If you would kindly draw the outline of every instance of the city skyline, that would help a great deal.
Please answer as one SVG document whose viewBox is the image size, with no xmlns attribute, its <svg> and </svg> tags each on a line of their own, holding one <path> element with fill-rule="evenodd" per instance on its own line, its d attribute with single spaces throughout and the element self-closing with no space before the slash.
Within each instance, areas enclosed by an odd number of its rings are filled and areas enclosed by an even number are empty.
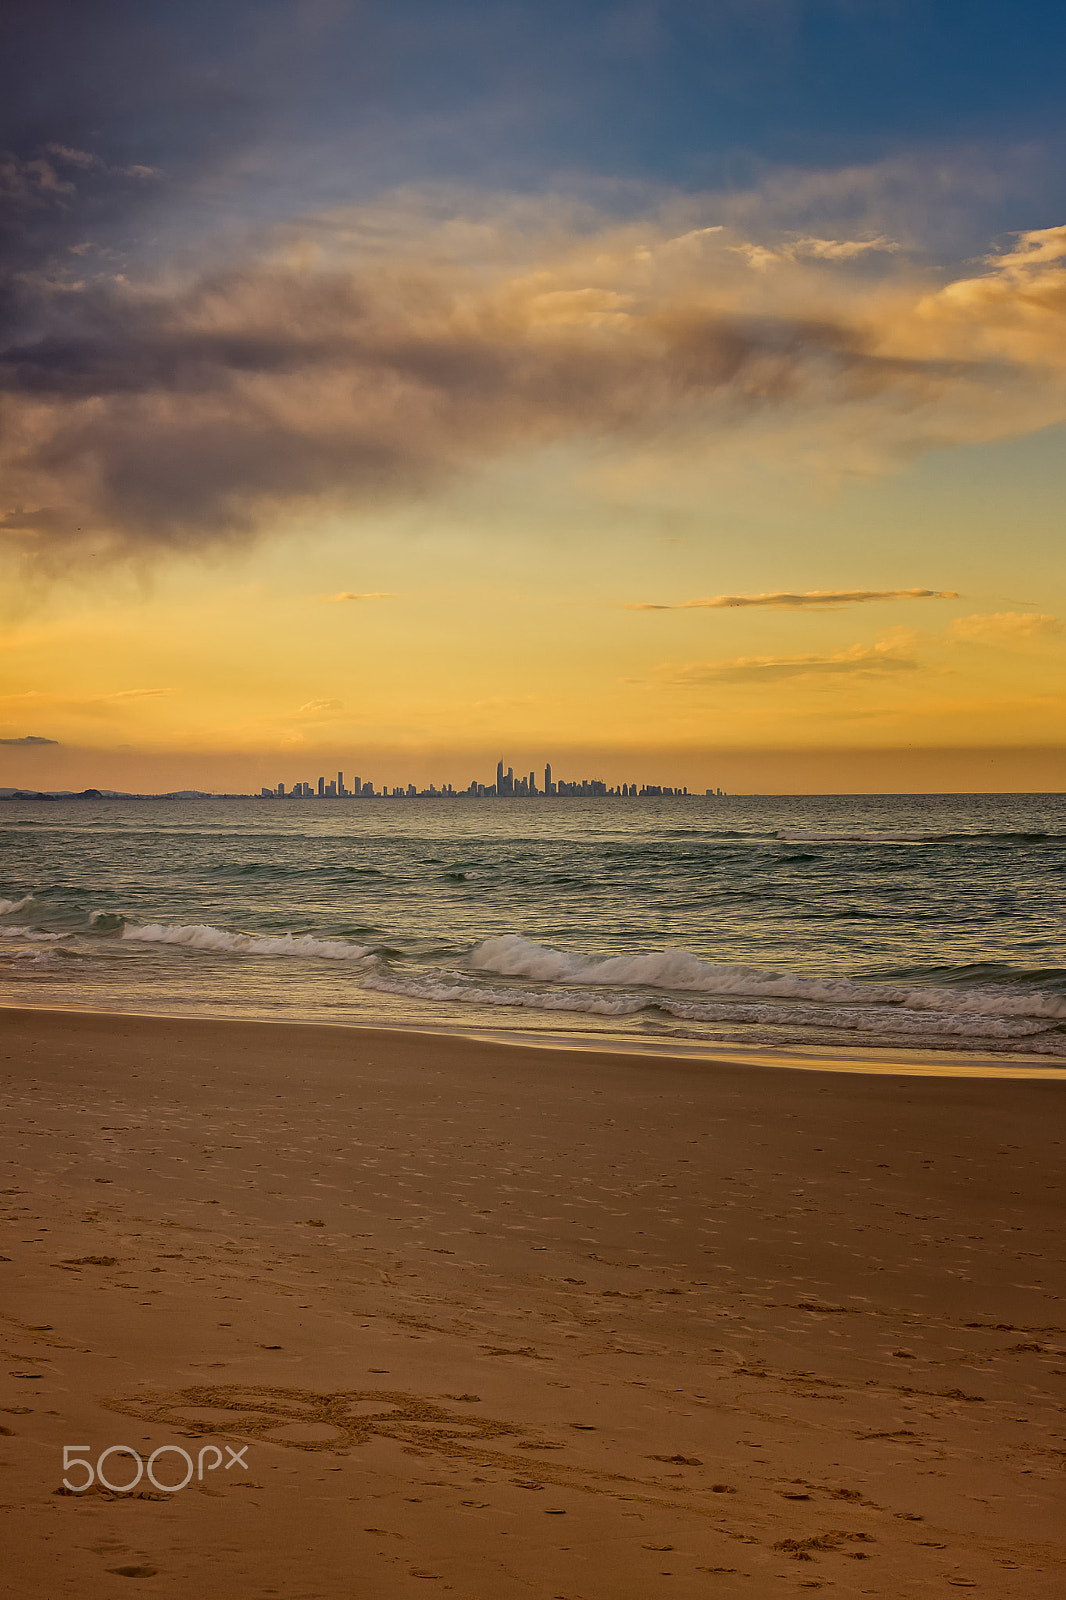
<svg viewBox="0 0 1066 1600">
<path fill-rule="evenodd" d="M 495 783 L 486 785 L 474 779 L 464 788 L 456 788 L 450 783 L 420 789 L 413 783 L 375 787 L 373 781 L 353 776 L 349 787 L 345 784 L 343 770 L 330 780 L 322 773 L 315 784 L 300 779 L 291 785 L 261 786 L 258 797 L 271 799 L 454 798 L 541 798 L 606 797 L 623 798 L 690 797 L 687 786 L 640 784 L 629 782 L 613 785 L 600 778 L 553 780 L 551 763 L 546 763 L 543 770 L 543 786 L 538 789 L 534 770 L 516 780 L 513 767 L 505 768 L 502 757 L 497 764 Z M 707 787 L 703 797 L 726 798 L 726 792 L 719 787 Z"/>
</svg>

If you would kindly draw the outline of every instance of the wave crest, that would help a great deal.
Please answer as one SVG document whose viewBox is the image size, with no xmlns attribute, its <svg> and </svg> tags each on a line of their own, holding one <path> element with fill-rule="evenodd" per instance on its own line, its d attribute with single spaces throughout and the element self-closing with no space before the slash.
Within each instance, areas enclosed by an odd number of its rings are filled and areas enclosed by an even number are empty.
<svg viewBox="0 0 1066 1600">
<path fill-rule="evenodd" d="M 633 956 L 597 957 L 556 950 L 518 935 L 506 935 L 482 941 L 467 958 L 472 970 L 551 983 L 565 982 L 586 985 L 641 985 L 659 989 L 741 997 L 902 1008 L 915 1011 L 990 1016 L 1066 1019 L 1066 995 L 1047 991 L 981 987 L 965 990 L 919 985 L 885 985 L 840 978 L 803 977 L 793 972 L 774 973 L 744 966 L 710 963 L 685 950 L 671 949 Z"/>
<path fill-rule="evenodd" d="M 361 962 L 374 956 L 369 947 L 342 940 L 317 939 L 311 935 L 262 935 L 228 931 L 204 924 L 182 925 L 147 924 L 124 927 L 121 936 L 124 940 L 152 944 L 175 945 L 218 953 L 234 953 L 286 957 L 302 957 Z"/>
</svg>

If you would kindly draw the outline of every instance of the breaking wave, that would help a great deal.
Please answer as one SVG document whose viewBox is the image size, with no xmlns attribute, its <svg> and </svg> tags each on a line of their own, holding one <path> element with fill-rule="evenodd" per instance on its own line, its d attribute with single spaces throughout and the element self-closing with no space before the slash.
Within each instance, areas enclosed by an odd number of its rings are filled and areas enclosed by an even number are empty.
<svg viewBox="0 0 1066 1600">
<path fill-rule="evenodd" d="M 112 932 L 125 925 L 125 919 L 121 914 L 99 910 L 91 911 L 88 920 L 89 926 L 100 932 Z"/>
<path fill-rule="evenodd" d="M 641 985 L 659 989 L 751 998 L 871 1007 L 898 1007 L 913 1011 L 1004 1017 L 1066 1019 L 1066 994 L 1047 990 L 989 986 L 950 988 L 914 984 L 888 985 L 829 977 L 805 977 L 793 972 L 774 973 L 744 966 L 709 963 L 684 950 L 674 949 L 632 956 L 596 957 L 557 950 L 514 934 L 485 940 L 472 951 L 467 962 L 473 970 L 545 982 L 600 986 Z"/>
<path fill-rule="evenodd" d="M 4 899 L 0 899 L 0 916 L 5 916 L 23 909 L 33 900 L 32 894 L 27 894 L 20 899 L 15 901 Z"/>
<path fill-rule="evenodd" d="M 178 925 L 148 924 L 124 926 L 121 937 L 127 941 L 185 947 L 218 953 L 234 953 L 280 957 L 290 956 L 360 962 L 374 957 L 369 947 L 338 939 L 330 940 L 318 939 L 310 935 L 263 935 L 229 931 L 202 924 Z"/>
</svg>

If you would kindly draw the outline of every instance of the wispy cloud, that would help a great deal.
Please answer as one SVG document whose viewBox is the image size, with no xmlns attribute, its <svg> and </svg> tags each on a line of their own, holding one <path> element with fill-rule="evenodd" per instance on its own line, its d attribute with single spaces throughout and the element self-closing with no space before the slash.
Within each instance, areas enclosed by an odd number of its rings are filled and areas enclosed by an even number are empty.
<svg viewBox="0 0 1066 1600">
<path fill-rule="evenodd" d="M 121 176 L 142 179 L 157 178 L 161 176 L 160 169 L 139 164 L 116 166 L 111 166 L 95 153 L 57 143 L 50 143 L 45 148 L 48 155 L 55 158 L 61 163 L 86 171 L 114 174 Z"/>
<path fill-rule="evenodd" d="M 300 716 L 312 716 L 343 710 L 342 702 L 336 699 L 316 699 L 308 702 L 299 707 L 296 714 Z"/>
<path fill-rule="evenodd" d="M 785 240 L 775 247 L 757 243 L 747 242 L 730 247 L 746 259 L 749 265 L 757 271 L 766 271 L 776 265 L 799 261 L 807 258 L 816 260 L 846 262 L 870 253 L 893 253 L 901 247 L 897 243 L 882 236 L 864 240 L 800 237 Z"/>
<path fill-rule="evenodd" d="M 827 609 L 859 603 L 923 599 L 938 599 L 955 600 L 960 598 L 957 592 L 949 590 L 938 591 L 916 588 L 884 591 L 866 590 L 816 590 L 793 592 L 780 591 L 745 595 L 720 595 L 671 603 L 637 602 L 627 604 L 624 609 L 639 611 L 653 611 L 758 607 L 789 609 L 808 607 Z"/>
<path fill-rule="evenodd" d="M 0 745 L 9 746 L 54 746 L 60 744 L 57 740 L 40 736 L 30 735 L 25 736 L 0 738 Z"/>
<path fill-rule="evenodd" d="M 45 708 L 50 711 L 103 719 L 113 718 L 124 713 L 125 709 L 140 701 L 152 701 L 173 696 L 177 692 L 170 688 L 132 689 L 100 694 L 75 696 L 36 690 L 0 695 L 0 704 L 12 707 L 22 706 L 33 712 L 34 708 Z"/>
<path fill-rule="evenodd" d="M 396 597 L 396 592 L 362 592 L 342 591 L 326 597 L 328 602 L 341 602 L 373 600 Z"/>
<path fill-rule="evenodd" d="M 170 697 L 176 692 L 172 689 L 168 688 L 157 688 L 153 689 L 135 689 L 120 691 L 98 697 L 100 703 L 104 704 L 144 699 L 152 699 Z"/>
<path fill-rule="evenodd" d="M 1007 645 L 1025 643 L 1038 638 L 1063 633 L 1063 626 L 1059 619 L 1051 614 L 1004 612 L 988 614 L 977 614 L 955 619 L 948 631 L 953 638 L 967 642 Z"/>
<path fill-rule="evenodd" d="M 870 646 L 856 645 L 829 653 L 787 656 L 756 656 L 688 663 L 683 666 L 662 668 L 657 676 L 659 681 L 678 686 L 693 687 L 717 683 L 755 684 L 826 675 L 853 675 L 875 677 L 917 669 L 917 660 L 902 653 L 903 640 L 889 640 Z"/>
</svg>

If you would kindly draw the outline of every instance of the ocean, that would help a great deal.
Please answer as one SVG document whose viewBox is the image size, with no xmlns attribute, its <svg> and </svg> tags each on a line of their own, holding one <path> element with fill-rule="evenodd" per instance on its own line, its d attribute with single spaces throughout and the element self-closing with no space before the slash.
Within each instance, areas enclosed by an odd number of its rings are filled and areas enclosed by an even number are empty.
<svg viewBox="0 0 1066 1600">
<path fill-rule="evenodd" d="M 15 800 L 0 804 L 0 992 L 6 1005 L 287 1019 L 569 1037 L 677 1048 L 957 1053 L 1066 1066 L 1066 795 L 485 800 Z"/>
</svg>

